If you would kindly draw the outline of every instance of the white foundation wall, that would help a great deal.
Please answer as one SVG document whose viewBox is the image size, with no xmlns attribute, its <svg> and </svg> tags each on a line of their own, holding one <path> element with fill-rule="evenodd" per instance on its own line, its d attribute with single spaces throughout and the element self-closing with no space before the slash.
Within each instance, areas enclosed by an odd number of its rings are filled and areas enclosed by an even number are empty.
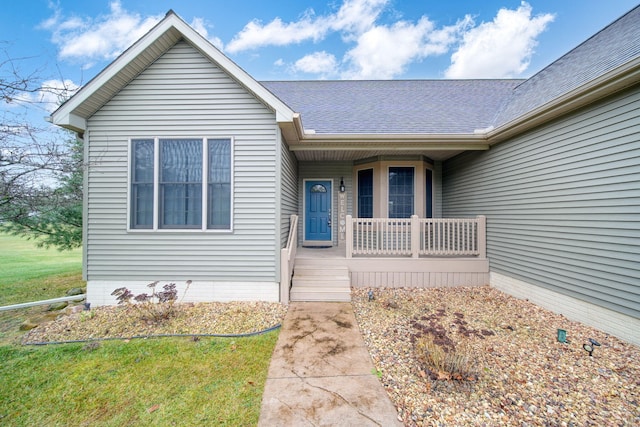
<svg viewBox="0 0 640 427">
<path fill-rule="evenodd" d="M 229 282 L 193 281 L 188 287 L 184 280 L 168 281 L 158 281 L 156 290 L 160 291 L 165 284 L 175 283 L 178 291 L 178 301 L 191 302 L 218 302 L 241 301 L 256 301 L 279 302 L 279 282 Z M 86 302 L 90 302 L 92 307 L 117 304 L 117 299 L 110 294 L 117 288 L 126 287 L 135 295 L 142 293 L 150 293 L 149 281 L 102 281 L 94 280 L 87 282 L 87 295 Z"/>
<path fill-rule="evenodd" d="M 526 299 L 546 309 L 563 315 L 569 319 L 577 321 L 596 328 L 640 347 L 640 319 L 629 316 L 583 301 L 495 272 L 490 272 L 490 285 L 508 294 L 520 299 Z"/>
</svg>

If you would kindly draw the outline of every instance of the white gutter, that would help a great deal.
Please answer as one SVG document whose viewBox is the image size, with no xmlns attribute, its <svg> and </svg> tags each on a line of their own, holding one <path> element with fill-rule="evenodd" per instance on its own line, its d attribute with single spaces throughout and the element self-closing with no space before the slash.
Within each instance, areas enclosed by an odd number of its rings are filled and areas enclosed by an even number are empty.
<svg viewBox="0 0 640 427">
<path fill-rule="evenodd" d="M 5 311 L 16 309 L 25 308 L 42 305 L 46 305 L 60 302 L 73 301 L 81 301 L 86 298 L 85 294 L 81 294 L 77 295 L 50 299 L 37 301 L 17 304 L 5 306 L 0 307 L 0 312 Z"/>
<path fill-rule="evenodd" d="M 488 132 L 484 135 L 490 145 L 498 143 L 518 134 L 589 104 L 640 82 L 640 57 L 637 58 L 570 91 L 537 108 L 536 108 L 497 128 Z"/>
</svg>

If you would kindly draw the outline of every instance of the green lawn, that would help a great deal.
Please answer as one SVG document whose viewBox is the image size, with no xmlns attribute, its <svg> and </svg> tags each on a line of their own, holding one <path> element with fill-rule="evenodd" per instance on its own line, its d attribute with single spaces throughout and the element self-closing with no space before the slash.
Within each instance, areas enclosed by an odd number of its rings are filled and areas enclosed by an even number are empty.
<svg viewBox="0 0 640 427">
<path fill-rule="evenodd" d="M 22 238 L 0 233 L 0 306 L 29 301 L 65 296 L 65 291 L 73 287 L 84 287 L 81 277 L 82 259 L 81 249 L 60 252 L 55 249 L 38 248 L 34 242 Z"/>
<path fill-rule="evenodd" d="M 101 426 L 144 425 L 168 426 L 193 425 L 249 426 L 257 424 L 264 385 L 270 360 L 278 335 L 277 331 L 259 336 L 244 338 L 204 338 L 197 341 L 187 338 L 170 338 L 103 342 L 95 345 L 70 344 L 35 347 L 20 346 L 18 326 L 25 318 L 42 313 L 43 307 L 0 312 L 0 425 L 13 426 L 45 425 L 50 426 L 82 425 Z M 81 277 L 81 251 L 60 252 L 38 248 L 31 242 L 0 234 L 0 305 L 50 298 L 61 296 L 71 287 L 84 287 Z"/>
<path fill-rule="evenodd" d="M 196 342 L 186 338 L 102 342 L 97 349 L 86 348 L 83 344 L 69 344 L 39 348 L 0 347 L 0 425 L 23 426 L 45 425 L 50 426 L 82 425 L 101 426 L 144 425 L 212 425 L 245 426 L 256 425 L 260 412 L 261 398 L 271 353 L 275 345 L 278 333 L 272 332 L 258 337 L 234 339 L 202 339 Z"/>
</svg>

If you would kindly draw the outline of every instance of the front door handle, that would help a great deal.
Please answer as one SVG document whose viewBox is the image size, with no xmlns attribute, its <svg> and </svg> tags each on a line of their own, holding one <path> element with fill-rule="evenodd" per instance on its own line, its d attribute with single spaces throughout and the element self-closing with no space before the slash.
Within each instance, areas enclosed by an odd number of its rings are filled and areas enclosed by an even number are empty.
<svg viewBox="0 0 640 427">
<path fill-rule="evenodd" d="M 328 217 L 327 219 L 327 223 L 328 227 L 331 227 L 331 217 Z"/>
</svg>

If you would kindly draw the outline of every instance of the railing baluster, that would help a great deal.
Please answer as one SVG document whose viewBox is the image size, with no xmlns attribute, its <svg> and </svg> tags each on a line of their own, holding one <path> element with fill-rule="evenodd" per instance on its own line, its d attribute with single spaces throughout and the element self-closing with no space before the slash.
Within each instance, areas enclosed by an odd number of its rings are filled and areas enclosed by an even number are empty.
<svg viewBox="0 0 640 427">
<path fill-rule="evenodd" d="M 414 230 L 411 219 L 394 219 L 382 218 L 352 219 L 352 254 L 359 255 L 384 256 L 388 255 L 439 256 L 480 256 L 480 222 L 484 217 L 475 218 L 430 218 L 416 219 L 418 223 Z M 415 232 L 417 237 L 412 238 Z"/>
</svg>

